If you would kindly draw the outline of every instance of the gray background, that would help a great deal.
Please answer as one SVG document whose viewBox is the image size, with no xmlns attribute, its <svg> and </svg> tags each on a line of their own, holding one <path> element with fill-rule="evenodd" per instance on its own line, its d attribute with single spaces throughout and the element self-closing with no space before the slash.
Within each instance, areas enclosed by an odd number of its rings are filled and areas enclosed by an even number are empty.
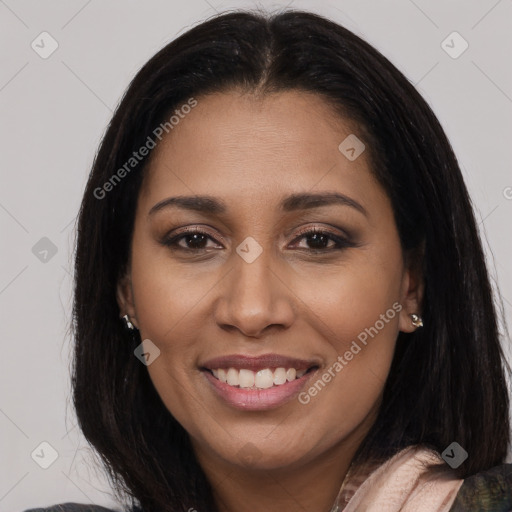
<svg viewBox="0 0 512 512">
<path fill-rule="evenodd" d="M 240 7 L 301 8 L 323 14 L 343 24 L 379 49 L 415 84 L 437 114 L 454 147 L 475 204 L 493 276 L 502 290 L 505 317 L 510 321 L 512 306 L 512 247 L 510 231 L 512 208 L 511 143 L 512 139 L 512 0 L 404 0 L 370 1 L 366 0 L 259 2 L 207 0 L 171 1 L 119 1 L 77 0 L 65 2 L 0 0 L 0 145 L 2 184 L 0 191 L 0 227 L 2 235 L 0 278 L 1 350 L 0 369 L 0 511 L 11 511 L 68 501 L 113 505 L 108 485 L 77 427 L 69 396 L 71 276 L 75 217 L 94 154 L 114 108 L 134 74 L 157 50 L 186 29 L 219 11 Z M 45 60 L 30 46 L 43 30 L 49 32 L 60 47 Z M 448 55 L 440 44 L 455 30 L 469 43 L 469 48 L 456 59 Z M 30 455 L 45 440 L 60 454 L 48 469 L 42 469 Z M 47 237 L 58 251 L 43 253 L 48 244 Z M 449 43 L 456 51 L 460 44 Z"/>
</svg>

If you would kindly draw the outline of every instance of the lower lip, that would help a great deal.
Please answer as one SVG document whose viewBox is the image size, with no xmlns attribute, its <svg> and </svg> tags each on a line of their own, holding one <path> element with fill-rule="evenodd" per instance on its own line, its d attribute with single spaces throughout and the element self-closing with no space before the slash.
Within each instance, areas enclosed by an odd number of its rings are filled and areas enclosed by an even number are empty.
<svg viewBox="0 0 512 512">
<path fill-rule="evenodd" d="M 318 370 L 314 369 L 305 374 L 301 377 L 284 384 L 261 390 L 234 387 L 227 384 L 214 377 L 208 370 L 202 372 L 216 393 L 226 402 L 233 407 L 244 410 L 266 410 L 276 408 L 288 402 L 298 395 L 307 382 Z"/>
</svg>

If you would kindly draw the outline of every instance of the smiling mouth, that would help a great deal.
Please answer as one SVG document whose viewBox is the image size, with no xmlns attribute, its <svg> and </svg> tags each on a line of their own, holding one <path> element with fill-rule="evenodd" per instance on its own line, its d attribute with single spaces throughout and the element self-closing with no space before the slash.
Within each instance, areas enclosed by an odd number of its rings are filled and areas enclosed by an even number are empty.
<svg viewBox="0 0 512 512">
<path fill-rule="evenodd" d="M 253 390 L 260 390 L 278 387 L 301 378 L 306 374 L 319 368 L 315 365 L 307 369 L 298 369 L 291 367 L 287 368 L 283 367 L 271 368 L 266 368 L 255 371 L 249 369 L 223 368 L 214 369 L 202 368 L 203 371 L 207 371 L 216 379 L 236 389 Z"/>
</svg>

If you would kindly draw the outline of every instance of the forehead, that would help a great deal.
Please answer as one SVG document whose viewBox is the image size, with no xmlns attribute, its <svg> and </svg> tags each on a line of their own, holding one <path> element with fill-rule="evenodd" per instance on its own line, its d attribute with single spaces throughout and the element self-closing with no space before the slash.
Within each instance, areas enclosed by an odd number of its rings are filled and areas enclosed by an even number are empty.
<svg viewBox="0 0 512 512">
<path fill-rule="evenodd" d="M 169 195 L 213 195 L 249 205 L 269 204 L 291 193 L 312 192 L 319 190 L 331 190 L 368 198 L 383 194 L 370 169 L 367 151 L 351 162 L 339 149 L 340 143 L 353 134 L 363 138 L 355 123 L 340 117 L 322 97 L 308 92 L 288 91 L 258 97 L 233 91 L 197 97 L 197 105 L 181 119 L 154 149 L 141 194 L 141 199 L 155 202 Z"/>
</svg>

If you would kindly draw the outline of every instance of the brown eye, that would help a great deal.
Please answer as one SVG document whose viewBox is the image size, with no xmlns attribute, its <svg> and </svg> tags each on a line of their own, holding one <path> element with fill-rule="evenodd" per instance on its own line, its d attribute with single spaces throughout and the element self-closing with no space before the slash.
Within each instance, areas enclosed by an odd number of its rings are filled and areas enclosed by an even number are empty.
<svg viewBox="0 0 512 512">
<path fill-rule="evenodd" d="M 165 237 L 161 242 L 162 244 L 175 250 L 178 250 L 194 252 L 200 252 L 209 249 L 207 246 L 209 240 L 216 241 L 210 234 L 197 228 L 183 230 L 183 231 L 170 237 Z"/>
<path fill-rule="evenodd" d="M 306 250 L 326 252 L 333 250 L 340 250 L 349 247 L 353 247 L 355 244 L 345 238 L 330 232 L 316 228 L 311 228 L 301 232 L 299 236 L 294 240 L 299 240 L 306 239 L 307 246 Z"/>
</svg>

